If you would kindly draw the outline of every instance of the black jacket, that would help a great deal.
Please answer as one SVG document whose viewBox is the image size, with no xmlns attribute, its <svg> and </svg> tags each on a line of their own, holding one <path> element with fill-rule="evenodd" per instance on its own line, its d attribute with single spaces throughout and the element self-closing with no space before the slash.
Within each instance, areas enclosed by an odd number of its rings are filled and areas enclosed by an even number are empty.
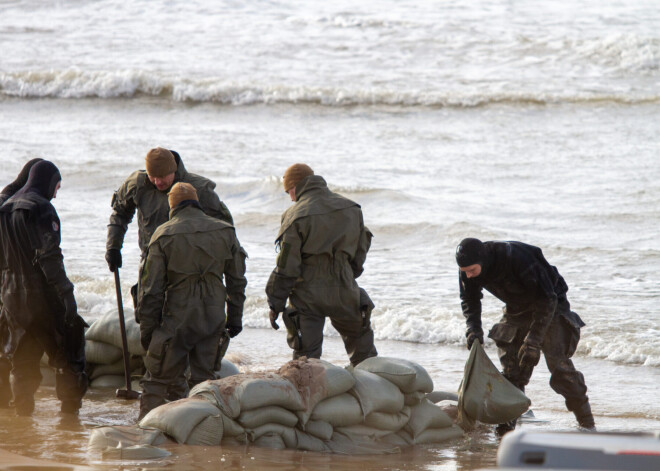
<svg viewBox="0 0 660 471">
<path fill-rule="evenodd" d="M 540 343 L 550 322 L 553 317 L 559 302 L 561 306 L 568 306 L 566 299 L 567 285 L 557 269 L 545 259 L 540 248 L 520 242 L 512 241 L 505 242 L 492 241 L 484 243 L 486 252 L 482 267 L 482 273 L 477 277 L 468 279 L 465 273 L 459 271 L 459 278 L 461 305 L 468 329 L 483 334 L 481 323 L 481 310 L 482 288 L 486 290 L 505 303 L 507 315 L 532 315 L 533 320 L 530 330 L 530 337 Z"/>
</svg>

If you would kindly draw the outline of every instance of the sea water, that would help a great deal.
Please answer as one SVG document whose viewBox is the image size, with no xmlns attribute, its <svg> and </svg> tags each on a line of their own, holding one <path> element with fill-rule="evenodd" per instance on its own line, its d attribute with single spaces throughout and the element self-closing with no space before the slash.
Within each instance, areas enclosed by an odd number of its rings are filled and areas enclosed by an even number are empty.
<svg viewBox="0 0 660 471">
<path fill-rule="evenodd" d="M 112 194 L 131 172 L 144 167 L 144 154 L 154 146 L 178 150 L 188 170 L 212 179 L 234 217 L 238 237 L 249 254 L 244 330 L 229 348 L 245 372 L 276 369 L 290 357 L 282 332 L 270 332 L 264 286 L 276 259 L 274 241 L 282 212 L 291 204 L 281 185 L 281 176 L 290 163 L 307 162 L 333 189 L 361 204 L 366 224 L 375 235 L 360 283 L 377 303 L 372 320 L 380 353 L 415 360 L 427 368 L 439 389 L 457 390 L 466 356 L 454 248 L 464 236 L 491 240 L 519 240 L 541 247 L 569 284 L 568 300 L 586 323 L 574 362 L 585 375 L 597 424 L 600 430 L 660 430 L 660 344 L 658 223 L 660 211 L 660 11 L 654 1 L 482 1 L 248 2 L 222 1 L 46 2 L 21 0 L 0 2 L 0 186 L 11 182 L 26 161 L 37 156 L 54 161 L 63 173 L 62 188 L 53 202 L 62 220 L 62 246 L 68 275 L 75 284 L 80 313 L 90 322 L 116 307 L 113 279 L 104 260 L 106 231 Z M 93 391 L 76 425 L 58 425 L 54 393 L 46 387 L 34 418 L 20 426 L 9 412 L 0 412 L 0 430 L 22 454 L 82 463 L 89 426 L 106 423 L 132 423 L 138 409 Z M 386 463 L 392 469 L 402 469 L 411 462 L 420 469 L 472 469 L 493 463 L 496 441 L 489 430 L 450 447 L 432 447 Z M 574 419 L 548 384 L 547 368 L 540 364 L 528 389 L 536 416 L 548 422 L 522 425 L 552 430 L 574 427 Z M 139 254 L 135 221 L 126 236 L 121 273 L 124 297 L 137 278 Z M 328 324 L 324 357 L 340 365 L 348 362 L 336 332 Z M 501 317 L 501 303 L 486 293 L 483 303 L 486 330 Z M 29 437 L 44 428 L 48 437 L 35 447 Z M 287 454 L 284 463 L 303 467 L 296 455 Z M 495 346 L 487 339 L 486 350 L 497 365 Z"/>
</svg>

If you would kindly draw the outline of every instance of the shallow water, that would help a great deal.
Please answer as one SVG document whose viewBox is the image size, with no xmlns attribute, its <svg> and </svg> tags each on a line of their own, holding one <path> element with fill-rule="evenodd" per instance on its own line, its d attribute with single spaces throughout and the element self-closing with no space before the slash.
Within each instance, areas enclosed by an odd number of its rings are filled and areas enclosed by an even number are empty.
<svg viewBox="0 0 660 471">
<path fill-rule="evenodd" d="M 254 447 L 200 447 L 170 444 L 163 447 L 173 453 L 166 459 L 144 462 L 108 461 L 87 453 L 87 443 L 91 428 L 101 425 L 128 425 L 136 422 L 139 402 L 116 399 L 113 391 L 93 390 L 88 393 L 78 418 L 62 416 L 52 387 L 41 387 L 37 407 L 32 418 L 15 417 L 11 410 L 0 410 L 0 447 L 28 457 L 49 459 L 67 463 L 92 465 L 101 469 L 120 464 L 124 469 L 163 468 L 182 470 L 200 470 L 219 465 L 228 466 L 232 469 L 262 469 L 273 466 L 277 469 L 303 470 L 308 469 L 353 469 L 357 466 L 367 469 L 402 470 L 471 470 L 494 466 L 498 441 L 490 426 L 484 426 L 458 440 L 443 444 L 408 447 L 393 455 L 348 456 L 307 452 L 267 450 Z M 639 366 L 621 366 L 608 370 L 607 375 L 600 372 L 599 360 L 576 360 L 576 365 L 585 375 L 598 429 L 602 431 L 641 431 L 660 430 L 660 408 L 655 397 L 643 394 L 660 382 L 660 373 L 655 369 Z M 380 355 L 412 359 L 425 367 L 433 379 L 436 390 L 457 391 L 468 354 L 465 348 L 439 345 L 431 346 L 406 342 L 381 341 L 376 344 Z M 290 359 L 290 355 L 283 332 L 261 329 L 245 329 L 231 344 L 228 356 L 243 372 L 273 371 Z M 537 421 L 521 423 L 520 427 L 533 430 L 575 430 L 575 419 L 565 409 L 561 398 L 548 387 L 549 374 L 544 366 L 538 366 L 527 390 Z M 328 337 L 324 344 L 324 359 L 338 365 L 348 364 L 340 338 Z M 495 351 L 488 349 L 489 357 L 496 360 Z M 652 384 L 644 384 L 648 377 Z M 261 345 L 256 351 L 253 345 Z"/>
</svg>

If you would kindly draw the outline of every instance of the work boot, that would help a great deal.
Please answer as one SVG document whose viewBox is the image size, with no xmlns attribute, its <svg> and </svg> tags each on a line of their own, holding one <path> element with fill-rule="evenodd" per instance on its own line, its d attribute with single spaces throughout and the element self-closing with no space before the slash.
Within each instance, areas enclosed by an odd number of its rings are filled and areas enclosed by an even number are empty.
<svg viewBox="0 0 660 471">
<path fill-rule="evenodd" d="M 507 433 L 514 430 L 516 426 L 517 420 L 518 419 L 514 419 L 514 420 L 500 424 L 496 425 L 495 432 L 496 436 L 501 437 Z"/>
<path fill-rule="evenodd" d="M 594 420 L 589 402 L 587 401 L 579 407 L 574 410 L 573 412 L 577 420 L 580 429 L 586 431 L 596 431 L 595 423 Z"/>
<path fill-rule="evenodd" d="M 34 410 L 35 406 L 34 397 L 24 397 L 14 400 L 14 404 L 17 416 L 31 416 Z"/>
<path fill-rule="evenodd" d="M 66 400 L 62 402 L 60 412 L 67 414 L 77 415 L 82 405 L 82 401 L 78 400 L 78 401 Z"/>
</svg>

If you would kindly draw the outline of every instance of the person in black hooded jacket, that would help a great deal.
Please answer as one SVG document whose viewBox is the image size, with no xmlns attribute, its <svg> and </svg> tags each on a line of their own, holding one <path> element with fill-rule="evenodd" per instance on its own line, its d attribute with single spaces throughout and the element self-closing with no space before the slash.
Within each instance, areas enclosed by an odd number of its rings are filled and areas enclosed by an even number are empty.
<svg viewBox="0 0 660 471">
<path fill-rule="evenodd" d="M 11 388 L 17 415 L 31 415 L 34 409 L 34 394 L 41 381 L 40 360 L 44 352 L 48 355 L 50 364 L 57 369 L 56 380 L 57 395 L 61 402 L 61 412 L 77 414 L 89 382 L 85 373 L 84 337 L 85 322 L 78 314 L 72 285 L 65 272 L 60 244 L 60 220 L 50 200 L 55 197 L 60 186 L 61 174 L 53 163 L 43 160 L 31 167 L 26 184 L 0 207 L 0 262 L 3 274 L 2 292 L 3 316 L 7 326 L 7 333 L 0 346 L 11 363 Z"/>
<path fill-rule="evenodd" d="M 456 260 L 459 267 L 459 283 L 461 304 L 467 327 L 466 333 L 468 350 L 476 339 L 483 344 L 483 333 L 481 321 L 481 310 L 482 288 L 486 290 L 505 303 L 504 314 L 500 322 L 494 325 L 487 336 L 496 342 L 504 376 L 523 392 L 543 352 L 551 376 L 550 387 L 565 398 L 567 408 L 574 413 L 581 429 L 594 430 L 595 426 L 583 374 L 576 370 L 571 360 L 580 337 L 580 330 L 585 324 L 575 312 L 571 311 L 566 295 L 568 287 L 556 268 L 549 264 L 538 247 L 515 241 L 501 242 L 495 241 L 485 242 L 472 238 L 462 240 L 456 250 Z M 515 428 L 516 420 L 497 426 L 496 432 L 501 435 Z"/>
<path fill-rule="evenodd" d="M 36 164 L 44 159 L 36 158 L 29 161 L 25 164 L 15 180 L 3 188 L 0 192 L 0 206 L 24 186 L 28 178 L 30 169 Z M 11 391 L 9 385 L 11 363 L 5 356 L 1 349 L 0 352 L 0 408 L 7 408 L 11 399 Z M 2 345 L 9 333 L 6 320 L 2 314 L 2 302 L 0 296 L 0 345 Z M 2 285 L 2 273 L 0 270 L 0 288 Z"/>
</svg>

